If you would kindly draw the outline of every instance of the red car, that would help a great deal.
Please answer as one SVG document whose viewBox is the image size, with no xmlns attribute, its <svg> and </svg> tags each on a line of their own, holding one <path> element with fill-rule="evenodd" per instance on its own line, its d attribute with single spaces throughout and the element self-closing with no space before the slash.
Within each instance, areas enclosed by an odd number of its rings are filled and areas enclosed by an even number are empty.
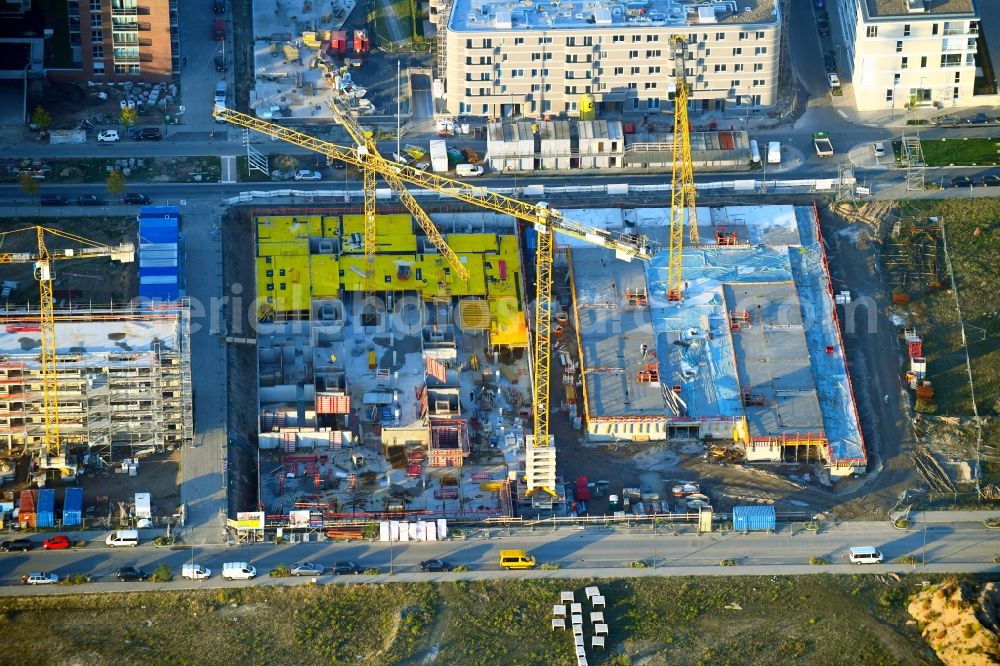
<svg viewBox="0 0 1000 666">
<path fill-rule="evenodd" d="M 71 547 L 71 543 L 68 537 L 64 535 L 58 535 L 44 540 L 42 546 L 44 550 L 55 549 L 67 549 Z"/>
</svg>

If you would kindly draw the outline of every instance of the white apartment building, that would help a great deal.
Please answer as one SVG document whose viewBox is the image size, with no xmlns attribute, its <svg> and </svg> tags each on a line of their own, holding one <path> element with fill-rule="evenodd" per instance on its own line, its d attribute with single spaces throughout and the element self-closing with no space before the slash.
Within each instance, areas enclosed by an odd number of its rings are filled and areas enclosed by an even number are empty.
<svg viewBox="0 0 1000 666">
<path fill-rule="evenodd" d="M 912 102 L 919 106 L 933 106 L 944 109 L 995 103 L 996 95 L 974 95 L 977 44 L 980 22 L 973 0 L 839 0 L 837 6 L 843 27 L 846 52 L 844 63 L 850 69 L 857 109 L 861 111 L 905 108 Z"/>
<path fill-rule="evenodd" d="M 721 111 L 730 106 L 770 107 L 776 103 L 777 95 L 781 16 L 775 0 L 702 1 L 676 0 L 455 0 L 450 4 L 435 3 L 439 29 L 439 77 L 444 79 L 445 105 L 449 113 L 496 118 L 513 116 L 579 116 L 580 101 L 590 95 L 598 113 L 654 113 L 671 107 L 675 86 L 671 37 L 682 34 L 688 42 L 687 78 L 692 90 L 692 109 Z"/>
</svg>

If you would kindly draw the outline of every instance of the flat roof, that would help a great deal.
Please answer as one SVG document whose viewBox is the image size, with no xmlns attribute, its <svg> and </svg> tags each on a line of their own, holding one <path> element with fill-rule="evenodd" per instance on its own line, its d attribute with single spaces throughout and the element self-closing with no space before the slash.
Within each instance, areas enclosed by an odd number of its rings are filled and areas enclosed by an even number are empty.
<svg viewBox="0 0 1000 666">
<path fill-rule="evenodd" d="M 763 405 L 746 405 L 745 412 L 750 437 L 807 434 L 823 435 L 824 428 L 815 385 L 810 368 L 810 356 L 804 332 L 801 312 L 794 283 L 786 281 L 774 283 L 747 283 L 722 285 L 726 307 L 729 312 L 747 312 L 750 321 L 732 335 L 737 374 L 742 391 L 748 391 L 759 398 Z"/>
<path fill-rule="evenodd" d="M 449 21 L 448 30 L 477 32 L 570 29 L 603 30 L 627 28 L 632 29 L 684 26 L 706 29 L 711 25 L 726 24 L 770 24 L 778 21 L 775 0 L 744 0 L 694 6 L 691 2 L 678 0 L 563 0 L 557 3 L 537 3 L 518 0 L 455 0 Z"/>
<path fill-rule="evenodd" d="M 60 321 L 56 314 L 55 335 L 56 353 L 61 354 L 126 354 L 130 352 L 167 351 L 177 351 L 178 319 L 176 315 L 156 315 L 128 320 L 108 321 Z M 0 326 L 0 355 L 37 357 L 41 350 L 41 330 L 30 330 L 31 326 L 21 328 L 10 326 Z"/>
<path fill-rule="evenodd" d="M 924 12 L 912 12 L 908 10 L 909 0 L 866 0 L 866 5 L 868 16 L 874 18 L 893 18 L 904 17 L 918 19 L 923 16 L 949 14 L 975 14 L 975 9 L 972 0 L 923 0 Z"/>
<path fill-rule="evenodd" d="M 625 291 L 647 289 L 642 262 L 626 262 L 615 259 L 613 253 L 601 248 L 574 248 L 570 253 L 573 278 L 574 303 L 581 349 L 581 360 L 590 417 L 622 416 L 665 417 L 664 399 L 659 384 L 638 381 L 638 372 L 648 363 L 656 363 L 652 318 L 648 307 L 627 305 Z"/>
</svg>

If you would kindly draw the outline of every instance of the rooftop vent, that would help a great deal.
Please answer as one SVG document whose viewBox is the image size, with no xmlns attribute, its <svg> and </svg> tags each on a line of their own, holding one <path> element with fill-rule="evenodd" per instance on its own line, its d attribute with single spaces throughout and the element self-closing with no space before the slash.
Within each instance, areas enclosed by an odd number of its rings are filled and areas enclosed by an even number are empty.
<svg viewBox="0 0 1000 666">
<path fill-rule="evenodd" d="M 907 11 L 910 13 L 924 13 L 926 10 L 925 0 L 907 0 Z"/>
<path fill-rule="evenodd" d="M 513 25 L 512 14 L 509 10 L 497 10 L 494 20 L 494 26 L 498 29 L 511 29 Z"/>
<path fill-rule="evenodd" d="M 706 7 L 703 6 L 698 8 L 698 22 L 702 24 L 712 24 L 716 23 L 715 9 L 712 6 Z"/>
</svg>

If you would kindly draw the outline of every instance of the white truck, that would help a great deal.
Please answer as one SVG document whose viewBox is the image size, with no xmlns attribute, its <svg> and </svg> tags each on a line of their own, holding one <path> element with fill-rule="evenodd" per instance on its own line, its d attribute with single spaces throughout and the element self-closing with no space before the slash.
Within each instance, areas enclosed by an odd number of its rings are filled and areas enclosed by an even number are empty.
<svg viewBox="0 0 1000 666">
<path fill-rule="evenodd" d="M 834 155 L 834 151 L 831 140 L 826 132 L 821 131 L 813 133 L 813 143 L 817 156 L 822 157 L 831 157 Z"/>
<path fill-rule="evenodd" d="M 223 564 L 222 573 L 223 578 L 229 580 L 246 580 L 253 579 L 256 575 L 256 568 L 245 562 L 228 562 Z"/>
<path fill-rule="evenodd" d="M 438 139 L 429 141 L 429 150 L 431 161 L 431 168 L 434 173 L 446 173 L 449 168 L 446 141 Z"/>
<path fill-rule="evenodd" d="M 767 144 L 767 164 L 780 164 L 781 158 L 781 147 L 780 142 L 772 141 Z"/>
</svg>

